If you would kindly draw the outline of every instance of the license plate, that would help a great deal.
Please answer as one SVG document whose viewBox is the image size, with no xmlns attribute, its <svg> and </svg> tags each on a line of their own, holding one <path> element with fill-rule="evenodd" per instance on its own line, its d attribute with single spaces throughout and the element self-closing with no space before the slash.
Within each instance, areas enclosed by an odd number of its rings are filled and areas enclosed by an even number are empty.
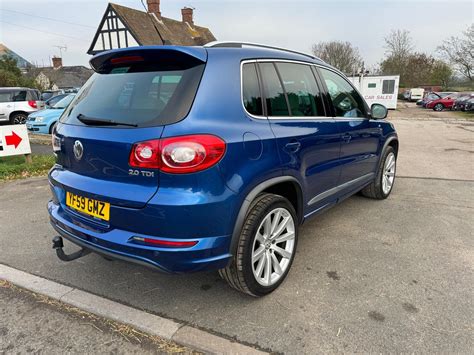
<svg viewBox="0 0 474 355">
<path fill-rule="evenodd" d="M 110 204 L 105 202 L 99 201 L 85 197 L 76 195 L 67 191 L 66 198 L 66 205 L 70 207 L 75 210 L 79 211 L 85 214 L 107 221 L 109 221 L 110 217 Z"/>
</svg>

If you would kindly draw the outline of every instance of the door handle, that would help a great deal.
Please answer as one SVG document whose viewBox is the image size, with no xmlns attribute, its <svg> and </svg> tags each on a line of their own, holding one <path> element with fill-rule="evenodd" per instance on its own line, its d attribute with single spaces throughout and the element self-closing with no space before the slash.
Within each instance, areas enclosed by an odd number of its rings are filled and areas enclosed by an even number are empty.
<svg viewBox="0 0 474 355">
<path fill-rule="evenodd" d="M 291 153 L 295 153 L 299 151 L 301 147 L 301 143 L 296 141 L 294 141 L 287 143 L 285 146 L 287 151 Z"/>
<path fill-rule="evenodd" d="M 343 138 L 341 139 L 347 143 L 349 143 L 352 137 L 351 135 L 346 133 L 347 134 L 343 134 L 341 138 Z"/>
</svg>

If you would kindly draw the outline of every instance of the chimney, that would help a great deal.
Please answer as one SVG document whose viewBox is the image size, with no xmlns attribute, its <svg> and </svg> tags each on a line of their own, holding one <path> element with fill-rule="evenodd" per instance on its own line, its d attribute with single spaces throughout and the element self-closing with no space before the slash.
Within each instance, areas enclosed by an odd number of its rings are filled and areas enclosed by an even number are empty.
<svg viewBox="0 0 474 355">
<path fill-rule="evenodd" d="M 52 59 L 53 67 L 54 69 L 58 69 L 62 67 L 63 66 L 62 63 L 62 58 L 60 57 L 53 57 Z"/>
<path fill-rule="evenodd" d="M 194 24 L 193 19 L 193 9 L 191 8 L 185 7 L 181 10 L 182 16 L 182 22 L 186 22 L 192 25 Z"/>
<path fill-rule="evenodd" d="M 148 12 L 149 13 L 153 13 L 159 18 L 161 17 L 160 6 L 160 0 L 147 0 Z"/>
</svg>

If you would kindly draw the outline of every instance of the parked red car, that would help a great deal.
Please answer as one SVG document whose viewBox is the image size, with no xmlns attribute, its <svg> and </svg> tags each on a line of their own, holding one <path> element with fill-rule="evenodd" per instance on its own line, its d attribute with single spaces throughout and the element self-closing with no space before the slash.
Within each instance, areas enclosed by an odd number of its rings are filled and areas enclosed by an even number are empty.
<svg viewBox="0 0 474 355">
<path fill-rule="evenodd" d="M 442 111 L 445 109 L 452 109 L 454 103 L 458 96 L 458 94 L 453 94 L 445 97 L 434 100 L 426 104 L 426 108 L 431 109 L 435 111 Z"/>
</svg>

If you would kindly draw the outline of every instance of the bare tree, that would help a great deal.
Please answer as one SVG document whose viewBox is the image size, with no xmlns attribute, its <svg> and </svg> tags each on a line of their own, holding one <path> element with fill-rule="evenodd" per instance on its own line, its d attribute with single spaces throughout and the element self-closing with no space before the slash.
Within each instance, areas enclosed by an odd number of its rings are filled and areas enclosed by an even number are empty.
<svg viewBox="0 0 474 355">
<path fill-rule="evenodd" d="M 385 42 L 386 54 L 389 57 L 397 58 L 402 59 L 406 59 L 412 52 L 414 48 L 412 43 L 412 39 L 408 30 L 402 30 L 399 29 L 395 30 L 391 30 L 388 36 L 384 38 Z"/>
<path fill-rule="evenodd" d="M 359 70 L 362 64 L 362 60 L 357 47 L 353 47 L 351 43 L 338 41 L 333 41 L 329 42 L 321 42 L 313 45 L 312 50 L 313 54 L 329 64 L 335 67 L 344 73 L 351 74 Z"/>
<path fill-rule="evenodd" d="M 407 85 L 410 80 L 408 70 L 408 63 L 413 53 L 413 46 L 411 37 L 409 31 L 397 29 L 398 30 L 392 30 L 385 38 L 386 57 L 385 58 L 380 65 L 382 74 L 389 75 L 400 75 L 400 83 L 403 85 Z"/>
<path fill-rule="evenodd" d="M 474 23 L 467 30 L 463 32 L 463 36 L 459 37 L 453 36 L 443 42 L 443 44 L 438 47 L 438 52 L 455 67 L 458 72 L 471 81 L 473 80 L 474 72 Z"/>
</svg>

